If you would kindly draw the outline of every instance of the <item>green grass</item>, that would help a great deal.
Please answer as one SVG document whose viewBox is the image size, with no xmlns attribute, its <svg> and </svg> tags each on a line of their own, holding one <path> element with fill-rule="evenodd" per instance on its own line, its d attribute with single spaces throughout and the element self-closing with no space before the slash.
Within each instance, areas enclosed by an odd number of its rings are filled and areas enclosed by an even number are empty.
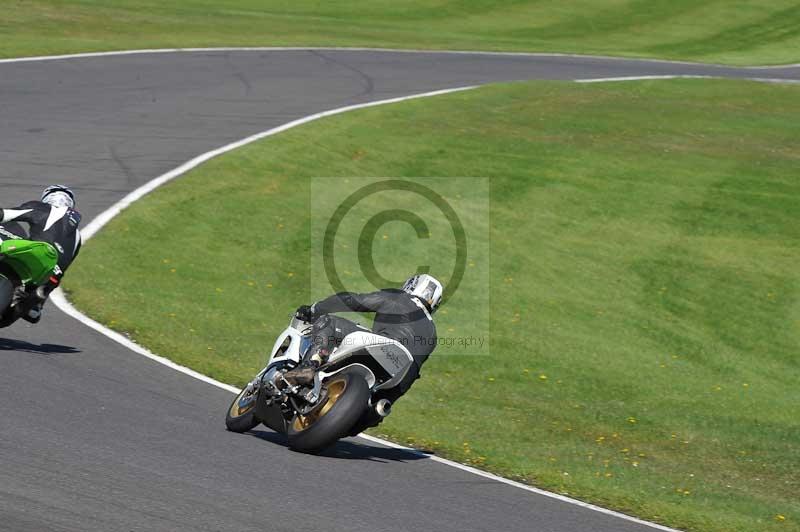
<svg viewBox="0 0 800 532">
<path fill-rule="evenodd" d="M 491 356 L 434 356 L 423 369 L 423 376 L 377 433 L 523 481 L 686 529 L 708 531 L 799 530 L 800 391 L 798 387 L 800 331 L 800 183 L 796 174 L 800 157 L 800 94 L 796 87 L 727 81 L 675 80 L 618 84 L 525 83 L 500 86 L 354 112 L 298 128 L 215 159 L 129 208 L 87 245 L 65 281 L 71 297 L 80 308 L 159 353 L 223 381 L 242 384 L 261 367 L 274 338 L 295 306 L 327 294 L 310 293 L 309 197 L 312 178 L 319 176 L 486 176 L 491 178 Z M 444 307 L 437 316 L 439 331 L 462 330 L 471 310 L 484 304 L 480 292 L 459 291 L 464 300 Z M 409 228 L 387 226 L 391 242 Z"/>
<path fill-rule="evenodd" d="M 373 46 L 403 48 L 467 49 L 604 54 L 681 59 L 738 64 L 775 64 L 800 60 L 800 6 L 794 0 L 680 0 L 655 2 L 644 0 L 555 0 L 527 1 L 453 0 L 298 2 L 279 0 L 184 0 L 180 2 L 158 2 L 151 0 L 119 0 L 112 2 L 95 0 L 57 1 L 0 0 L 0 57 L 87 51 L 167 47 L 307 45 L 326 46 Z"/>
</svg>

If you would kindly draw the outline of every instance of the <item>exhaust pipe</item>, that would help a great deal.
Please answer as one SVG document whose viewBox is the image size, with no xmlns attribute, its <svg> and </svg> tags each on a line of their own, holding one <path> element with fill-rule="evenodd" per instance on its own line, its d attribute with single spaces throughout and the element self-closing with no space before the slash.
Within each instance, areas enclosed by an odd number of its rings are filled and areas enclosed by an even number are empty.
<svg viewBox="0 0 800 532">
<path fill-rule="evenodd" d="M 375 411 L 380 417 L 384 418 L 388 416 L 391 412 L 392 402 L 386 399 L 380 399 L 374 406 Z"/>
</svg>

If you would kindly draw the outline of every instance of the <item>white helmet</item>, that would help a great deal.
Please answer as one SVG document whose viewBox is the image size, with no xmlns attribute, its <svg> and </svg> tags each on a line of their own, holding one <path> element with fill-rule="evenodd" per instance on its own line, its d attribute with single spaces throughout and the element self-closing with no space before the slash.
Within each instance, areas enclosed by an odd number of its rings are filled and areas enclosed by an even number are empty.
<svg viewBox="0 0 800 532">
<path fill-rule="evenodd" d="M 75 196 L 71 189 L 64 185 L 52 185 L 44 189 L 41 197 L 41 201 L 57 207 L 63 207 L 74 208 L 75 202 Z"/>
<path fill-rule="evenodd" d="M 418 274 L 408 279 L 404 284 L 402 288 L 403 291 L 424 301 L 432 312 L 436 310 L 442 300 L 443 290 L 443 285 L 437 279 L 430 275 L 424 274 Z"/>
</svg>

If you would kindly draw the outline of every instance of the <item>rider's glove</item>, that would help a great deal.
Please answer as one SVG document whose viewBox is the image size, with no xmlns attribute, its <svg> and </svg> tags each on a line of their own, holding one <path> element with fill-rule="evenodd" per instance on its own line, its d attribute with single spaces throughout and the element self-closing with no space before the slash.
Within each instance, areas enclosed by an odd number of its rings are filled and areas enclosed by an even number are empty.
<svg viewBox="0 0 800 532">
<path fill-rule="evenodd" d="M 306 322 L 310 322 L 314 321 L 315 317 L 316 317 L 313 311 L 311 306 L 307 305 L 302 305 L 296 310 L 295 315 L 296 318 Z"/>
</svg>

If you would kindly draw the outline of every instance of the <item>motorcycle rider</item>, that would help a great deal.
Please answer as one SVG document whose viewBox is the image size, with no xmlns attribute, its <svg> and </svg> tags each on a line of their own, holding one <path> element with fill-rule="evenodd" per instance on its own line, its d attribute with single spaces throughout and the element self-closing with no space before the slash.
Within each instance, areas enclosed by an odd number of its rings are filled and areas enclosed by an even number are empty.
<svg viewBox="0 0 800 532">
<path fill-rule="evenodd" d="M 29 308 L 21 317 L 32 323 L 38 323 L 41 318 L 43 305 L 52 290 L 56 288 L 64 274 L 79 252 L 81 245 L 81 236 L 78 227 L 82 217 L 75 209 L 75 194 L 68 186 L 57 184 L 45 188 L 39 201 L 29 201 L 15 208 L 0 209 L 0 240 L 9 239 L 24 238 L 24 230 L 18 222 L 26 222 L 29 226 L 27 240 L 49 242 L 58 252 L 58 262 L 53 274 L 45 284 L 38 287 L 26 287 L 26 294 L 21 294 L 29 300 L 24 306 Z"/>
<path fill-rule="evenodd" d="M 285 373 L 284 378 L 292 384 L 306 385 L 312 382 L 316 371 L 326 360 L 333 348 L 339 345 L 347 334 L 366 328 L 342 317 L 330 314 L 337 312 L 370 312 L 375 314 L 372 332 L 397 341 L 409 351 L 415 361 L 399 385 L 380 393 L 392 402 L 404 394 L 419 376 L 420 368 L 434 349 L 437 341 L 436 329 L 432 317 L 442 300 L 443 285 L 431 275 L 417 274 L 408 279 L 401 289 L 384 289 L 364 294 L 344 292 L 333 295 L 310 306 L 304 305 L 297 309 L 296 318 L 313 323 L 311 335 L 313 344 L 298 367 Z"/>
</svg>

